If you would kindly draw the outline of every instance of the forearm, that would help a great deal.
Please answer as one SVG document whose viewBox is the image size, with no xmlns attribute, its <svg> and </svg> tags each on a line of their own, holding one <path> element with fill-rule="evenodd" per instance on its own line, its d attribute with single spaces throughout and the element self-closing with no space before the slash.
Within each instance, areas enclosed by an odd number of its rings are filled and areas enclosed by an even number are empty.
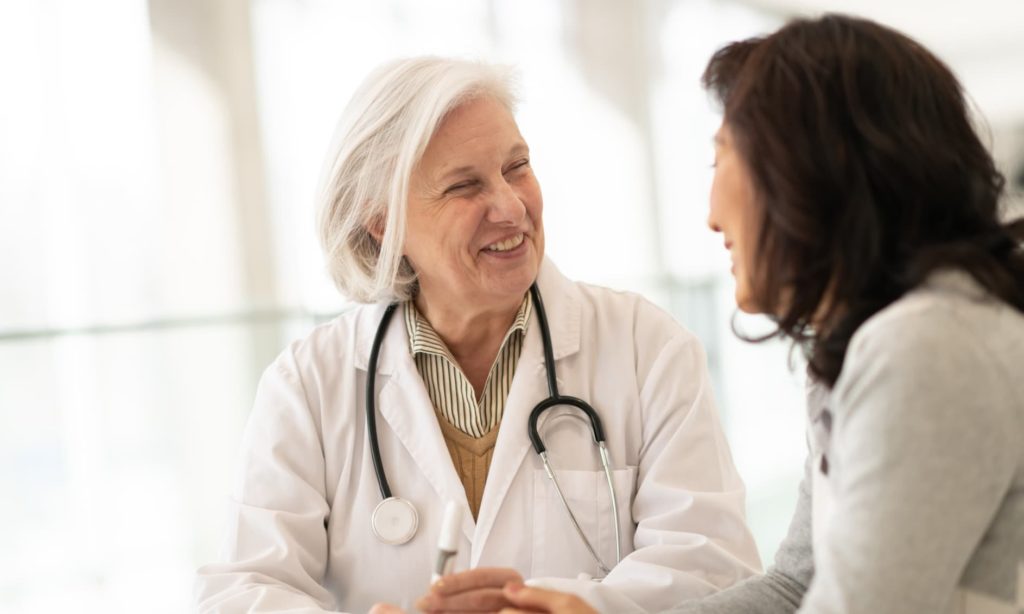
<svg viewBox="0 0 1024 614">
<path fill-rule="evenodd" d="M 326 556 L 319 541 L 297 538 L 314 532 L 303 529 L 304 519 L 317 514 L 302 515 L 244 505 L 235 502 L 232 507 L 236 512 L 232 517 L 223 561 L 205 565 L 197 571 L 194 595 L 197 611 L 210 614 L 255 613 L 290 611 L 312 613 L 333 611 L 334 598 L 322 584 L 324 568 L 320 563 Z M 285 535 L 291 546 L 282 548 L 278 543 Z"/>
<path fill-rule="evenodd" d="M 205 613 L 278 612 L 282 611 L 312 613 L 333 611 L 334 598 L 323 585 L 328 556 L 328 543 L 325 523 L 330 511 L 323 489 L 324 479 L 323 463 L 310 461 L 322 457 L 319 434 L 293 364 L 284 353 L 263 375 L 242 443 L 240 480 L 230 501 L 225 541 L 221 561 L 203 566 L 197 572 L 194 597 L 197 610 Z"/>
<path fill-rule="evenodd" d="M 687 602 L 672 610 L 670 614 L 792 614 L 799 608 L 814 574 L 811 529 L 812 495 L 807 477 L 810 467 L 810 457 L 805 463 L 805 477 L 800 486 L 797 505 L 786 536 L 776 554 L 773 566 L 765 575 L 749 579 L 730 588 L 705 598 Z"/>
<path fill-rule="evenodd" d="M 311 596 L 300 592 L 293 587 L 279 583 L 272 578 L 253 573 L 209 573 L 202 576 L 197 580 L 196 594 L 196 611 L 201 614 L 267 614 L 284 611 L 306 614 L 318 614 L 337 611 L 329 608 L 329 604 L 319 601 Z"/>
<path fill-rule="evenodd" d="M 799 582 L 781 573 L 772 570 L 763 576 L 749 579 L 729 589 L 706 598 L 689 602 L 677 608 L 670 610 L 665 614 L 793 614 L 798 609 L 805 587 Z"/>
<path fill-rule="evenodd" d="M 529 585 L 573 593 L 603 612 L 658 612 L 687 600 L 707 596 L 757 574 L 756 552 L 746 542 L 742 515 L 734 511 L 742 506 L 741 491 L 731 492 L 680 494 L 681 508 L 670 514 L 652 514 L 641 522 L 634 539 L 639 548 L 628 554 L 600 581 L 576 578 L 533 577 Z M 721 534 L 702 525 L 701 518 L 718 518 L 714 525 L 721 530 Z M 635 508 L 643 510 L 644 504 L 635 504 Z"/>
</svg>

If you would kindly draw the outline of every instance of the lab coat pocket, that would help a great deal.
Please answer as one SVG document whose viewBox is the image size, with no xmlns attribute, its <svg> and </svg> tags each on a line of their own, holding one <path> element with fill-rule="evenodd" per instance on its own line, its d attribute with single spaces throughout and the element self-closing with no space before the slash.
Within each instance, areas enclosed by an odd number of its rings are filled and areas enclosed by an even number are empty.
<svg viewBox="0 0 1024 614">
<path fill-rule="evenodd" d="M 604 574 L 580 537 L 551 480 L 543 470 L 536 470 L 534 478 L 534 516 L 532 577 L 577 577 L 582 571 L 596 578 Z M 615 533 L 612 508 L 605 471 L 555 469 L 555 474 L 564 495 L 584 534 L 600 558 L 611 568 L 616 564 Z M 633 550 L 634 526 L 631 509 L 635 486 L 637 469 L 634 465 L 611 471 L 618 509 L 621 553 L 623 557 Z"/>
</svg>

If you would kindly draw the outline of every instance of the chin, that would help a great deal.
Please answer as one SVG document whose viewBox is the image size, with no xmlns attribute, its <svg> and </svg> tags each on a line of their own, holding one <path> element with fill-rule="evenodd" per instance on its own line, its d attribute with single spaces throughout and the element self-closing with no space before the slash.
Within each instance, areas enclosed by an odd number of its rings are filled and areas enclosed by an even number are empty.
<svg viewBox="0 0 1024 614">
<path fill-rule="evenodd" d="M 739 310 L 745 313 L 755 315 L 763 313 L 763 311 L 753 299 L 750 293 L 745 288 L 737 287 L 734 297 L 735 302 Z"/>
<path fill-rule="evenodd" d="M 739 310 L 747 314 L 754 315 L 758 315 L 762 313 L 762 311 L 749 301 L 742 301 L 737 300 L 737 306 Z"/>
<path fill-rule="evenodd" d="M 539 273 L 540 260 L 533 258 L 529 258 L 520 263 L 516 266 L 505 270 L 498 273 L 496 281 L 502 285 L 511 286 L 516 286 L 525 284 L 526 289 L 535 280 Z"/>
<path fill-rule="evenodd" d="M 501 294 L 514 295 L 522 296 L 527 292 L 536 278 L 536 274 L 530 274 L 524 271 L 522 274 L 507 278 L 494 286 L 495 291 Z"/>
</svg>

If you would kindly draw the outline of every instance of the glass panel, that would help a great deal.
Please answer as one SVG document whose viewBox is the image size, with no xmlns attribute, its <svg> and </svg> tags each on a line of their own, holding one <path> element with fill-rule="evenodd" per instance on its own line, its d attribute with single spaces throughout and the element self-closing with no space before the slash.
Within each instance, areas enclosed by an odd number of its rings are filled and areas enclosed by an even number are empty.
<svg viewBox="0 0 1024 614">
<path fill-rule="evenodd" d="M 5 611 L 26 612 L 83 611 L 96 612 L 135 611 L 142 602 L 147 612 L 187 612 L 195 562 L 216 557 L 240 432 L 251 403 L 260 369 L 272 359 L 253 350 L 278 337 L 282 325 L 305 333 L 313 321 L 297 317 L 287 321 L 187 327 L 95 335 L 75 335 L 0 344 L 0 488 L 10 494 L 0 510 L 0 603 Z"/>
</svg>

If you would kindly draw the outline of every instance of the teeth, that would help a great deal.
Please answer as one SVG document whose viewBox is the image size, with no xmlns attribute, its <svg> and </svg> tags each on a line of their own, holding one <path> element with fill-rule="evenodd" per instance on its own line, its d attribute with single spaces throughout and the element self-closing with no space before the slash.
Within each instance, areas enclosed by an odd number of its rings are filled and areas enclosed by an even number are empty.
<svg viewBox="0 0 1024 614">
<path fill-rule="evenodd" d="M 486 247 L 487 250 L 497 252 L 508 251 L 517 247 L 523 242 L 525 234 L 521 233 L 504 241 L 493 244 Z"/>
</svg>

